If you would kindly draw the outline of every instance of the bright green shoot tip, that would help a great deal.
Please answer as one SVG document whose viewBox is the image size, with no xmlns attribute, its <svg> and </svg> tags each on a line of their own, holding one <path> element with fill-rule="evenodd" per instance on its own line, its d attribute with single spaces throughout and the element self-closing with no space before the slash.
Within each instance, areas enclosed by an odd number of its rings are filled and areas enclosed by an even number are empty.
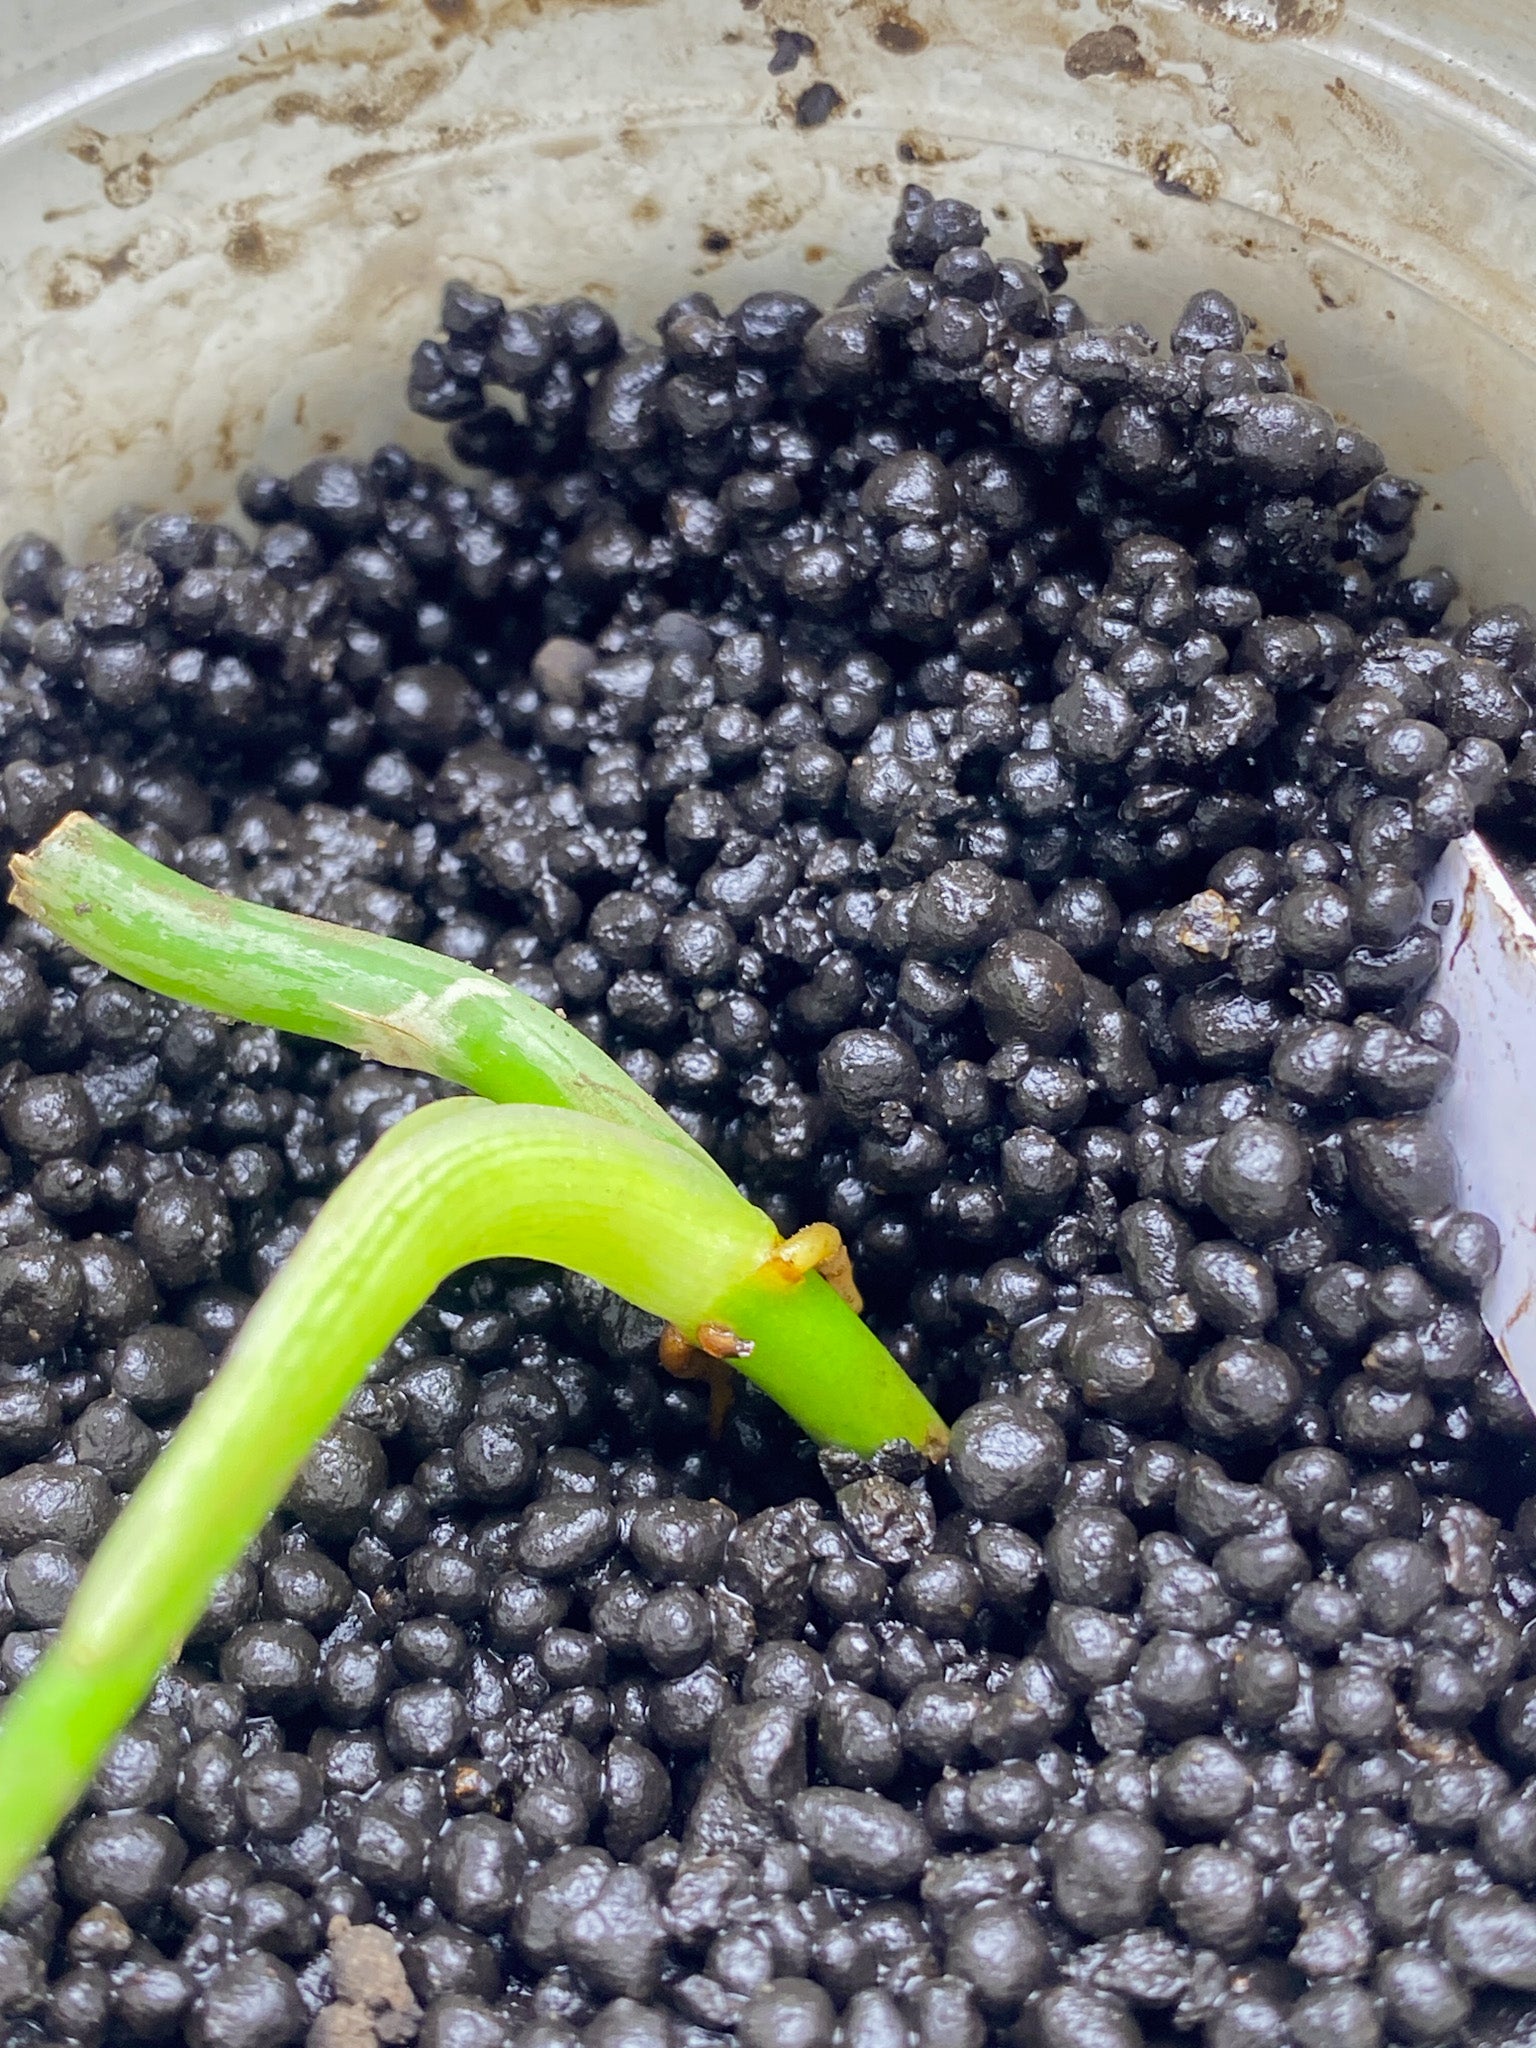
<svg viewBox="0 0 1536 2048">
<path fill-rule="evenodd" d="M 221 1368 L 104 1539 L 42 1664 L 0 1715 L 0 1900 L 78 1800 L 101 1756 L 196 1624 L 217 1579 L 240 1559 L 375 1358 L 446 1276 L 465 1263 L 506 1256 L 546 1260 L 588 1275 L 665 1321 L 674 1358 L 694 1347 L 750 1376 L 816 1440 L 867 1452 L 896 1437 L 938 1456 L 948 1436 L 940 1417 L 850 1306 L 846 1261 L 830 1228 L 817 1224 L 787 1241 L 692 1141 L 581 1034 L 497 981 L 418 949 L 222 898 L 168 871 L 78 815 L 15 863 L 15 902 L 81 951 L 144 985 L 254 1021 L 336 1040 L 375 1058 L 422 1067 L 504 1099 L 499 1103 L 457 1098 L 416 1111 L 387 1134 L 333 1195 L 249 1316 Z"/>
</svg>

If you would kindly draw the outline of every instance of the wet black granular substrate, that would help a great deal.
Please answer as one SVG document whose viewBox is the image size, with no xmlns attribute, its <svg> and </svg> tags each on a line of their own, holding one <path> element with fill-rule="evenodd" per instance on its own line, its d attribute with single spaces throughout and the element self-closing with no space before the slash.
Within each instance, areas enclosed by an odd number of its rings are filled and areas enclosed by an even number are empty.
<svg viewBox="0 0 1536 2048">
<path fill-rule="evenodd" d="M 1401 575 L 1419 489 L 1308 397 L 1219 294 L 1193 297 L 1166 350 L 1138 327 L 1093 328 L 1045 261 L 993 260 L 972 209 L 908 189 L 885 266 L 825 313 L 790 293 L 679 301 L 635 344 L 589 301 L 517 309 L 454 285 L 409 386 L 477 480 L 464 485 L 396 448 L 244 483 L 256 537 L 164 514 L 82 569 L 30 538 L 4 557 L 0 796 L 13 849 L 80 805 L 213 886 L 437 947 L 561 1007 L 725 1162 L 784 1229 L 826 1215 L 848 1239 L 876 1326 L 957 1425 L 948 1467 L 813 1454 L 748 1390 L 712 1444 L 704 1393 L 657 1370 L 655 1324 L 581 1283 L 515 1265 L 466 1273 L 405 1329 L 0 1921 L 0 2012 L 16 2042 L 318 2048 L 712 2048 L 1135 2048 L 1365 2048 L 1524 2040 L 1536 1987 L 1536 1427 L 1474 1312 L 1497 1238 L 1456 1204 L 1454 1161 L 1424 1118 L 1456 1055 L 1455 1022 L 1424 996 L 1440 954 L 1419 886 L 1439 848 L 1482 815 L 1518 838 L 1536 816 L 1536 623 L 1517 605 L 1459 617 L 1446 571 Z M 142 995 L 13 917 L 1 952 L 0 1683 L 34 1667 L 94 1544 L 331 1186 L 433 1083 Z"/>
</svg>

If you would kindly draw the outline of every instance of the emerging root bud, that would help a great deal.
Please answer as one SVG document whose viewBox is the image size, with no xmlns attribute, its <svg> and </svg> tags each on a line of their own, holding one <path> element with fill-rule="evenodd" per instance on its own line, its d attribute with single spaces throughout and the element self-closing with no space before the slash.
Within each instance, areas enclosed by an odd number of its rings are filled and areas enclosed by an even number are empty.
<svg viewBox="0 0 1536 2048">
<path fill-rule="evenodd" d="M 860 1313 L 864 1302 L 854 1280 L 850 1257 L 837 1229 L 824 1221 L 805 1226 L 777 1246 L 765 1265 L 789 1284 L 796 1284 L 813 1271 L 819 1272 L 855 1313 Z"/>
<path fill-rule="evenodd" d="M 755 1345 L 722 1321 L 704 1320 L 690 1338 L 677 1324 L 665 1323 L 658 1343 L 659 1362 L 672 1377 L 708 1383 L 710 1391 L 710 1433 L 718 1439 L 734 1396 L 733 1363 L 752 1355 Z M 838 1230 L 824 1221 L 805 1226 L 777 1244 L 759 1268 L 757 1277 L 781 1288 L 797 1288 L 812 1272 L 821 1274 L 835 1294 L 857 1315 L 864 1303 L 853 1277 L 851 1260 Z M 922 1447 L 928 1457 L 942 1456 L 947 1436 L 939 1425 L 940 1435 L 931 1434 Z"/>
<path fill-rule="evenodd" d="M 751 1341 L 743 1338 L 723 1323 L 706 1321 L 699 1325 L 697 1335 L 698 1347 L 714 1360 L 728 1360 L 750 1356 L 755 1348 Z"/>
<path fill-rule="evenodd" d="M 694 1363 L 696 1355 L 693 1347 L 680 1329 L 672 1323 L 665 1323 L 659 1341 L 659 1360 L 665 1370 L 674 1377 L 689 1378 L 702 1376 Z"/>
<path fill-rule="evenodd" d="M 856 1315 L 862 1313 L 863 1297 L 854 1277 L 851 1256 L 839 1237 L 835 1250 L 817 1268 L 833 1290 Z"/>
<path fill-rule="evenodd" d="M 750 1354 L 753 1347 L 719 1324 L 707 1323 L 700 1326 L 697 1345 L 691 1342 L 675 1324 L 666 1323 L 659 1342 L 659 1361 L 669 1374 L 682 1380 L 703 1381 L 709 1388 L 709 1430 L 713 1440 L 720 1438 L 735 1395 L 731 1358 Z M 710 1348 L 725 1340 L 734 1348 L 724 1350 Z M 711 1341 L 706 1343 L 706 1331 Z"/>
</svg>

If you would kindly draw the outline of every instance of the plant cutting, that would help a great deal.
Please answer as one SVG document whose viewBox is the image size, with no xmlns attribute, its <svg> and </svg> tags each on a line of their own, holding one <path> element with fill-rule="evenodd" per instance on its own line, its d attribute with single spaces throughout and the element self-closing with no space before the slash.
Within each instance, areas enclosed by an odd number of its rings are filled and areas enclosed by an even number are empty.
<svg viewBox="0 0 1536 2048">
<path fill-rule="evenodd" d="M 664 1320 L 663 1355 L 674 1369 L 724 1360 L 756 1382 L 817 1440 L 865 1452 L 898 1437 L 937 1457 L 948 1439 L 942 1419 L 863 1322 L 837 1231 L 818 1223 L 786 1239 L 691 1138 L 571 1025 L 485 973 L 402 943 L 222 897 L 158 864 L 91 819 L 75 813 L 14 866 L 13 902 L 81 952 L 145 987 L 255 1022 L 330 1039 L 377 1060 L 424 1069 L 494 1100 L 448 1098 L 402 1118 L 333 1195 L 245 1323 L 219 1371 L 101 1544 L 51 1649 L 0 1718 L 0 1897 L 67 1814 L 105 1750 L 195 1625 L 219 1576 L 238 1561 L 374 1359 L 446 1276 L 471 1261 L 512 1256 L 547 1260 L 583 1273 Z"/>
</svg>

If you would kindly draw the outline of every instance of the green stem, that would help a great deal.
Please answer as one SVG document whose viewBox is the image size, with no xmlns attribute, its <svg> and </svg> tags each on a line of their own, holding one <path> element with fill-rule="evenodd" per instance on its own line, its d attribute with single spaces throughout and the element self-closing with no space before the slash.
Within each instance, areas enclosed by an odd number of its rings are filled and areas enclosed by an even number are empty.
<svg viewBox="0 0 1536 2048">
<path fill-rule="evenodd" d="M 13 857 L 13 902 L 82 952 L 142 985 L 255 1022 L 330 1039 L 381 1061 L 428 1070 L 490 1098 L 576 1110 L 663 1144 L 745 1212 L 758 1216 L 708 1154 L 618 1067 L 567 1022 L 488 975 L 417 947 L 222 896 L 167 869 L 82 813 L 71 813 L 30 854 Z M 907 1435 L 926 1448 L 943 1440 L 943 1424 L 879 1342 L 815 1275 L 771 1306 L 766 1295 L 754 1305 L 777 1333 L 743 1369 L 818 1438 L 855 1447 Z M 840 1362 L 836 1383 L 823 1389 L 812 1422 L 799 1387 L 805 1359 L 824 1347 Z"/>
<path fill-rule="evenodd" d="M 70 813 L 31 853 L 14 856 L 12 902 L 82 953 L 144 987 L 241 1019 L 335 1042 L 383 1063 L 430 1072 L 495 1101 L 534 1103 L 579 1110 L 660 1138 L 724 1175 L 711 1159 L 643 1090 L 566 1020 L 488 974 L 417 946 L 227 897 L 179 875 L 82 813 Z"/>
<path fill-rule="evenodd" d="M 694 1337 L 702 1323 L 722 1323 L 755 1348 L 738 1362 L 814 1437 L 869 1451 L 896 1435 L 933 1448 L 944 1427 L 928 1403 L 819 1274 L 795 1282 L 771 1256 L 780 1241 L 773 1225 L 710 1166 L 646 1134 L 571 1112 L 455 1098 L 418 1110 L 390 1129 L 335 1193 L 255 1306 L 220 1370 L 102 1541 L 44 1661 L 0 1717 L 0 1899 L 71 1809 L 104 1751 L 196 1623 L 218 1577 L 236 1563 L 285 1495 L 310 1450 L 391 1337 L 452 1270 L 471 1261 L 514 1255 L 556 1262 L 587 1274 Z"/>
</svg>

